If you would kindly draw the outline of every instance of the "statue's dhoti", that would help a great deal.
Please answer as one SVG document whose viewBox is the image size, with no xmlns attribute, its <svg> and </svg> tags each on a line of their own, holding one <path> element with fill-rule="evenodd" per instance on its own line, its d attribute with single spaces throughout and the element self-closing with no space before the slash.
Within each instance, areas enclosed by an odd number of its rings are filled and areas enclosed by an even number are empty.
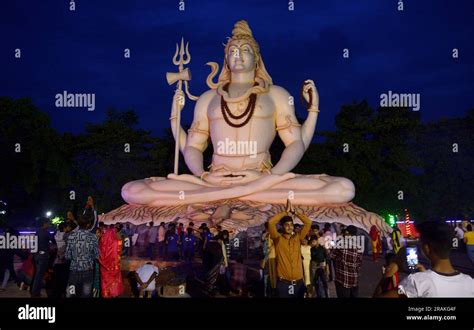
<svg viewBox="0 0 474 330">
<path fill-rule="evenodd" d="M 208 202 L 225 199 L 236 199 L 275 204 L 284 204 L 289 197 L 295 205 L 311 205 L 329 203 L 342 203 L 349 202 L 355 196 L 355 188 L 351 181 L 342 177 L 334 177 L 326 175 L 297 175 L 293 173 L 288 173 L 281 175 L 271 174 L 263 175 L 254 181 L 245 184 L 228 187 L 217 187 L 210 184 L 193 175 L 178 175 L 170 174 L 167 178 L 161 177 L 151 178 L 129 182 L 122 189 L 122 197 L 128 204 L 156 206 L 163 206 L 189 204 Z"/>
</svg>

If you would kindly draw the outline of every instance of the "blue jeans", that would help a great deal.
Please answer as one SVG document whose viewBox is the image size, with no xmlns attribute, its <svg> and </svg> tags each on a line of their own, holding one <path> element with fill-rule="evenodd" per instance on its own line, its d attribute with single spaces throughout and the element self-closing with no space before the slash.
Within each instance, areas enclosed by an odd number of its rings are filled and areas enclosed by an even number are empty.
<svg viewBox="0 0 474 330">
<path fill-rule="evenodd" d="M 66 292 L 66 297 L 82 297 L 86 298 L 91 297 L 92 293 L 92 288 L 94 276 L 94 270 L 80 271 L 75 271 L 71 270 L 70 273 L 67 287 Z"/>
<path fill-rule="evenodd" d="M 466 245 L 467 253 L 468 256 L 473 265 L 474 265 L 474 245 Z"/>
<path fill-rule="evenodd" d="M 324 268 L 319 268 L 315 266 L 314 273 L 312 279 L 312 283 L 314 286 L 316 290 L 316 294 L 318 298 L 322 298 L 323 297 L 328 298 L 328 286 L 326 273 Z"/>
<path fill-rule="evenodd" d="M 35 268 L 32 283 L 31 293 L 32 297 L 39 297 L 41 293 L 41 290 L 43 286 L 43 278 L 48 268 L 49 254 L 47 253 L 39 254 L 41 253 L 36 253 L 33 257 Z"/>
</svg>

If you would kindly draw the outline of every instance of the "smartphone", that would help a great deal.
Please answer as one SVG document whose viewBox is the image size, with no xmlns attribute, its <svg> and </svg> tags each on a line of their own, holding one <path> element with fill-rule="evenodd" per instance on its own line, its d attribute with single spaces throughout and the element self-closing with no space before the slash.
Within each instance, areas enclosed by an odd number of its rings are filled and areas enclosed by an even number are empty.
<svg viewBox="0 0 474 330">
<path fill-rule="evenodd" d="M 407 247 L 406 250 L 406 259 L 408 270 L 411 272 L 415 272 L 417 271 L 417 267 L 415 266 L 419 263 L 418 256 L 418 251 L 417 247 Z"/>
</svg>

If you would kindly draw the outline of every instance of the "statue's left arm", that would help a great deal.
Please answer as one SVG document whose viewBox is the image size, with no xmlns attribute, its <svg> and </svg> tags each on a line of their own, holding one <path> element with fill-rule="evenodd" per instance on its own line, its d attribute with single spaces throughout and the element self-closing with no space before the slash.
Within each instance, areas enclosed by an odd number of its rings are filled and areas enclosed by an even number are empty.
<svg viewBox="0 0 474 330">
<path fill-rule="evenodd" d="M 270 93 L 276 108 L 275 118 L 276 126 L 279 136 L 285 145 L 285 148 L 278 163 L 271 169 L 271 174 L 282 174 L 290 172 L 298 163 L 304 154 L 305 148 L 302 137 L 301 126 L 298 122 L 295 113 L 294 107 L 290 102 L 290 94 L 283 88 L 276 86 L 271 86 Z"/>
</svg>

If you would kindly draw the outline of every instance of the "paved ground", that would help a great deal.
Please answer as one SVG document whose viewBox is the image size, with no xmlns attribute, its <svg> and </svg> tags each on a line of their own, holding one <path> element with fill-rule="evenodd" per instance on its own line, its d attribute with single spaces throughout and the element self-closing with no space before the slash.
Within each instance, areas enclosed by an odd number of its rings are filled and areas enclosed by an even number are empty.
<svg viewBox="0 0 474 330">
<path fill-rule="evenodd" d="M 381 277 L 381 268 L 384 262 L 381 258 L 377 262 L 373 262 L 370 256 L 364 256 L 360 275 L 359 294 L 360 297 L 371 297 Z M 180 263 L 164 262 L 158 260 L 154 263 L 162 270 L 161 277 L 163 280 L 181 275 L 183 276 L 189 269 Z M 124 280 L 125 291 L 122 297 L 132 297 L 129 282 L 126 277 L 130 269 L 136 269 L 138 265 L 143 263 L 147 259 L 132 257 L 128 257 L 123 260 L 124 264 L 122 273 Z M 474 268 L 470 262 L 466 254 L 454 251 L 451 256 L 452 261 L 456 269 L 462 272 L 470 275 L 474 277 Z M 0 292 L 0 298 L 7 297 L 28 298 L 30 296 L 28 291 L 21 291 L 13 281 L 9 281 L 6 292 Z M 329 294 L 331 298 L 336 297 L 336 294 L 334 282 L 329 282 Z M 199 268 L 199 264 L 195 262 L 194 269 Z M 420 257 L 422 263 L 427 264 L 426 260 Z M 248 264 L 255 265 L 259 264 L 254 261 Z M 16 268 L 20 267 L 20 263 L 16 263 Z M 41 296 L 46 296 L 44 290 Z M 401 278 L 405 277 L 401 274 Z"/>
</svg>

